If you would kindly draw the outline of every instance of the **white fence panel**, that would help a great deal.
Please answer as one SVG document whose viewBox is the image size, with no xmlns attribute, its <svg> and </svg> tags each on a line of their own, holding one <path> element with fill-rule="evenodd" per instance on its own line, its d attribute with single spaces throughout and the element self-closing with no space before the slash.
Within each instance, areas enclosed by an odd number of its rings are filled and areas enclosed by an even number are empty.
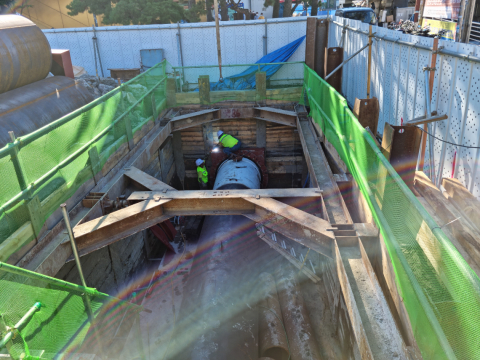
<svg viewBox="0 0 480 360">
<path fill-rule="evenodd" d="M 205 23 L 156 25 L 99 27 L 96 31 L 104 75 L 109 76 L 108 68 L 140 68 L 141 64 L 140 49 L 163 49 L 164 56 L 172 66 L 181 66 L 181 55 L 183 59 L 183 66 L 200 66 L 217 64 L 217 52 L 215 27 L 213 22 Z M 306 34 L 306 17 L 298 18 L 274 19 L 251 21 L 238 21 L 220 22 L 220 30 L 223 64 L 241 64 L 256 63 L 264 54 L 264 36 L 267 36 L 267 52 L 271 52 Z M 89 28 L 69 28 L 65 29 L 51 29 L 43 30 L 52 48 L 70 50 L 73 65 L 82 66 L 90 74 L 95 74 L 95 61 L 93 45 L 93 30 Z M 305 45 L 305 40 L 293 55 L 289 61 L 304 61 Z M 298 78 L 303 77 L 303 70 L 300 66 L 291 68 L 300 69 L 297 74 L 290 74 L 291 71 L 279 70 L 284 73 L 278 75 L 282 78 L 287 78 L 287 72 L 289 77 Z M 100 67 L 98 63 L 99 74 L 101 75 Z"/>
<path fill-rule="evenodd" d="M 437 57 L 435 77 L 432 93 L 432 111 L 437 110 L 439 114 L 447 114 L 449 119 L 429 124 L 428 131 L 440 140 L 429 137 L 433 150 L 434 177 L 438 186 L 442 177 L 456 177 L 478 198 L 480 198 L 480 171 L 479 167 L 480 145 L 480 64 L 457 57 L 439 53 Z M 407 35 L 384 28 L 374 27 L 375 38 L 373 43 L 372 60 L 371 96 L 379 99 L 380 110 L 378 131 L 382 134 L 385 122 L 395 125 L 425 114 L 425 80 L 423 68 L 431 64 L 431 51 L 380 39 L 385 36 L 399 40 L 431 47 L 434 39 Z M 344 67 L 343 74 L 342 91 L 350 106 L 354 105 L 355 98 L 366 98 L 368 49 L 366 49 Z M 344 59 L 348 58 L 369 40 L 366 34 L 347 30 L 344 42 Z M 439 47 L 461 54 L 480 57 L 480 49 L 476 46 L 439 40 Z M 334 23 L 330 23 L 329 47 L 340 46 L 342 39 L 342 27 Z M 368 32 L 368 25 L 352 20 L 333 18 L 337 22 L 345 22 L 349 27 Z M 429 148 L 427 144 L 424 171 L 429 174 L 431 169 Z"/>
</svg>

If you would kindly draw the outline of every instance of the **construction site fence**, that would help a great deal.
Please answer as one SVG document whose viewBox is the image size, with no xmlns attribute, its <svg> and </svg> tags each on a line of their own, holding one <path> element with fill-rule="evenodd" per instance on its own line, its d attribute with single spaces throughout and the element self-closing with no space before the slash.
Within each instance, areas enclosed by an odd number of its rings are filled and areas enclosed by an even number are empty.
<svg viewBox="0 0 480 360">
<path fill-rule="evenodd" d="M 161 110 L 166 107 L 165 90 L 167 63 L 164 61 L 85 106 L 65 116 L 30 134 L 20 137 L 0 150 L 0 176 L 2 180 L 0 187 L 0 261 L 5 261 L 14 249 L 10 246 L 20 247 L 36 237 L 48 217 L 76 192 L 80 186 L 100 172 L 107 159 L 122 146 L 133 147 L 135 133 L 141 129 L 146 123 L 154 121 Z M 9 241 L 3 244 L 10 237 Z"/>
<path fill-rule="evenodd" d="M 271 89 L 298 86 L 303 86 L 303 61 L 291 61 L 293 62 L 277 63 L 273 64 L 269 63 L 240 64 L 226 65 L 222 65 L 221 70 L 222 79 L 232 77 L 245 71 L 250 68 L 255 69 L 255 72 L 262 72 L 264 67 L 272 65 L 273 66 L 282 65 L 278 71 L 267 80 L 267 88 Z M 218 65 L 208 65 L 204 66 L 198 66 L 172 67 L 176 81 L 176 92 L 186 92 L 199 89 L 198 80 L 200 76 L 208 75 L 210 83 L 218 83 L 220 80 L 220 70 Z M 244 90 L 251 90 L 256 88 L 248 88 Z M 231 90 L 237 90 L 232 88 Z"/>
<path fill-rule="evenodd" d="M 73 354 L 100 354 L 105 350 L 99 340 L 101 338 L 106 343 L 113 338 L 122 322 L 133 321 L 142 309 L 140 306 L 120 300 L 91 288 L 87 288 L 0 262 L 0 354 L 9 355 L 14 359 L 64 359 Z M 89 316 L 86 304 L 88 300 L 93 312 L 93 320 Z"/>
<path fill-rule="evenodd" d="M 480 98 L 477 86 L 480 79 L 480 47 L 473 45 L 438 39 L 438 46 L 436 63 L 432 65 L 434 39 L 406 34 L 378 26 L 372 26 L 373 40 L 371 60 L 371 97 L 379 98 L 379 111 L 378 132 L 383 133 L 385 122 L 394 125 L 401 125 L 407 121 L 426 114 L 425 78 L 424 67 L 434 68 L 434 81 L 432 92 L 431 110 L 448 116 L 447 120 L 439 121 L 428 124 L 427 131 L 437 139 L 429 135 L 424 161 L 424 171 L 437 186 L 441 185 L 442 177 L 456 177 L 475 197 L 480 198 L 480 126 L 478 120 L 480 109 Z M 356 20 L 334 17 L 329 26 L 329 47 L 342 46 L 345 60 L 368 43 L 369 25 Z M 367 97 L 368 61 L 368 48 L 347 63 L 343 68 L 342 92 L 352 108 L 356 98 L 363 99 Z"/>
<path fill-rule="evenodd" d="M 97 72 L 102 76 L 110 76 L 109 68 L 123 68 L 127 69 L 138 68 L 146 69 L 150 64 L 142 60 L 141 52 L 147 49 L 155 49 L 162 53 L 163 58 L 174 66 L 203 66 L 217 63 L 217 42 L 214 22 L 202 22 L 198 23 L 141 25 L 96 27 L 96 34 L 101 62 Z M 245 64 L 254 63 L 267 54 L 305 35 L 307 17 L 291 17 L 260 20 L 219 21 L 219 27 L 221 42 L 221 55 L 223 64 Z M 91 27 L 81 28 L 43 29 L 52 49 L 69 49 L 73 64 L 83 67 L 89 74 L 96 74 L 95 55 L 92 39 L 95 36 Z M 304 41 L 289 61 L 304 61 L 305 49 Z"/>
<path fill-rule="evenodd" d="M 329 142 L 333 145 L 355 179 L 372 212 L 385 243 L 396 275 L 395 279 L 398 290 L 409 317 L 414 336 L 424 359 L 475 359 L 480 357 L 480 333 L 476 330 L 480 321 L 480 280 L 386 159 L 372 137 L 360 124 L 349 108 L 346 100 L 312 70 L 305 65 L 305 77 L 304 92 L 307 98 L 313 120 L 319 125 Z"/>
</svg>

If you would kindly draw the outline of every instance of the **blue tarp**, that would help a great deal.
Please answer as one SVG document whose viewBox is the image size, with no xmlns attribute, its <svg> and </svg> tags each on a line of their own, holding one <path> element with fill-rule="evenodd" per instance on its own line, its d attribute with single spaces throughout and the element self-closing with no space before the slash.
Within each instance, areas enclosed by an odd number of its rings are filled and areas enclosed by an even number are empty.
<svg viewBox="0 0 480 360">
<path fill-rule="evenodd" d="M 241 73 L 236 75 L 224 78 L 222 82 L 212 83 L 210 85 L 211 91 L 228 90 L 237 90 L 254 89 L 256 86 L 255 73 L 259 71 L 259 66 L 253 65 Z M 285 62 L 290 58 L 300 45 L 306 36 L 303 36 L 298 39 L 264 56 L 256 62 L 256 64 L 267 63 L 278 63 Z M 283 65 L 279 64 L 280 65 L 260 65 L 260 71 L 266 72 L 267 79 L 271 78 L 280 68 Z"/>
</svg>

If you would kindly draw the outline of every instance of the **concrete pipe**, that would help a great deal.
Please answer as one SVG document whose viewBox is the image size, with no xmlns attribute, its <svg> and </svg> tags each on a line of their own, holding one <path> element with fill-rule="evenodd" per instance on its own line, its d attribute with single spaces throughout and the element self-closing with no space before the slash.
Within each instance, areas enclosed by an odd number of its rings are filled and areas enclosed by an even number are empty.
<svg viewBox="0 0 480 360">
<path fill-rule="evenodd" d="M 0 148 L 11 142 L 8 132 L 12 130 L 17 138 L 32 132 L 64 116 L 94 100 L 93 96 L 89 92 L 86 88 L 69 78 L 60 76 L 54 76 L 19 88 L 0 95 Z"/>
<path fill-rule="evenodd" d="M 279 299 L 288 338 L 292 360 L 319 360 L 321 357 L 317 347 L 314 335 L 311 327 L 310 320 L 306 311 L 302 294 L 296 278 L 296 274 L 292 266 L 289 265 L 278 268 L 275 275 Z"/>
<path fill-rule="evenodd" d="M 17 15 L 1 15 L 0 21 L 0 94 L 19 87 L 44 79 L 48 74 L 51 68 L 52 62 L 51 49 L 47 39 L 39 27 L 27 18 Z"/>
<path fill-rule="evenodd" d="M 289 355 L 288 344 L 285 332 L 280 304 L 278 298 L 275 281 L 272 275 L 268 273 L 262 273 L 258 278 L 258 284 L 262 298 L 259 305 L 259 355 L 265 358 L 271 358 L 277 360 L 288 360 Z"/>
</svg>

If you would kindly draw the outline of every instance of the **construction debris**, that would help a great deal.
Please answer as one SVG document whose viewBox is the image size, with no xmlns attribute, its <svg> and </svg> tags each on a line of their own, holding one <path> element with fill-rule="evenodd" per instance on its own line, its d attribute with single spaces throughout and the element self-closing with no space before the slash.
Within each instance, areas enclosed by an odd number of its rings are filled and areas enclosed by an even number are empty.
<svg viewBox="0 0 480 360">
<path fill-rule="evenodd" d="M 98 77 L 91 75 L 85 74 L 75 78 L 78 82 L 82 85 L 96 98 L 97 98 L 109 92 L 118 86 L 118 82 L 114 79 L 110 77 Z"/>
</svg>

